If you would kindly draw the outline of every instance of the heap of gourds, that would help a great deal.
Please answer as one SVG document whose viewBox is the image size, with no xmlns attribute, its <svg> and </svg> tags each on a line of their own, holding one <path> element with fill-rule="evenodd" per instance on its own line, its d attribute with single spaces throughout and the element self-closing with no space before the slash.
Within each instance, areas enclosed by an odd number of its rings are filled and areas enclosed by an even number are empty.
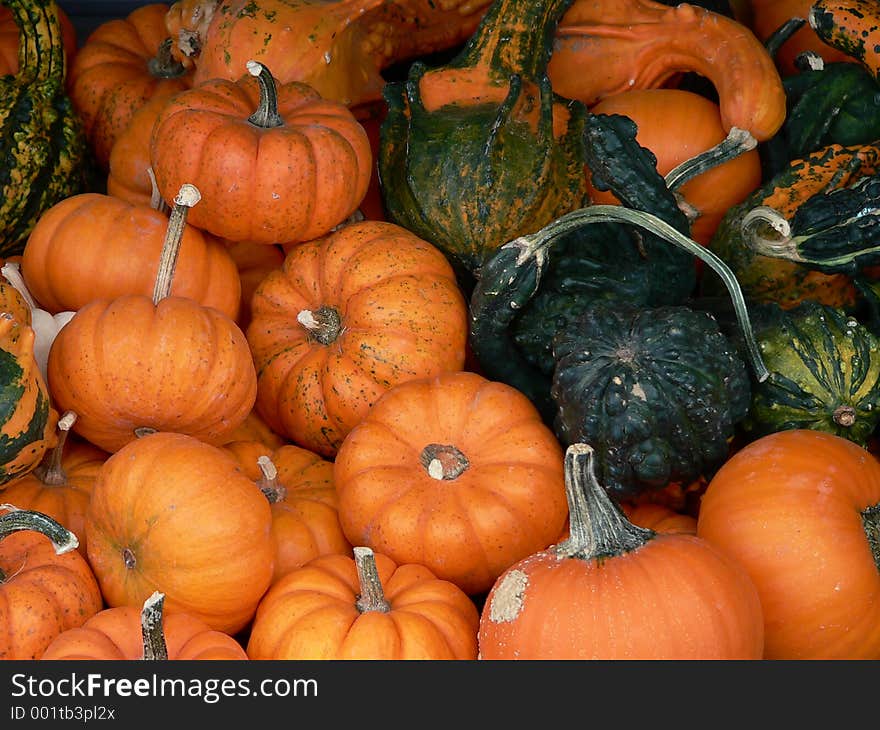
<svg viewBox="0 0 880 730">
<path fill-rule="evenodd" d="M 876 242 L 880 113 L 863 105 L 867 90 L 879 99 L 880 58 L 869 38 L 878 9 L 860 0 L 771 3 L 662 3 L 651 0 L 497 0 L 439 5 L 421 0 L 190 0 L 147 5 L 103 25 L 78 45 L 54 0 L 2 0 L 0 32 L 0 242 L 0 622 L 0 659 L 241 659 L 880 658 L 880 464 L 873 452 L 880 411 L 880 250 Z"/>
</svg>

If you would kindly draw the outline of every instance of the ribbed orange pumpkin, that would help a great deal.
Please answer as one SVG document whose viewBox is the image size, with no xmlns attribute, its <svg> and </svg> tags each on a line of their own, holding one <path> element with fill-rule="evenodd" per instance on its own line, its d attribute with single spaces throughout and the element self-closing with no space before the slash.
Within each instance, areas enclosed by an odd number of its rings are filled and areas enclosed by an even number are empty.
<svg viewBox="0 0 880 730">
<path fill-rule="evenodd" d="M 593 474 L 593 449 L 585 444 L 572 444 L 565 453 L 565 478 L 569 502 L 571 538 L 511 565 L 491 588 L 482 611 L 479 632 L 480 658 L 486 660 L 560 660 L 761 659 L 763 649 L 763 620 L 757 591 L 743 568 L 719 549 L 692 534 L 661 534 L 632 525 L 612 502 Z"/>
<path fill-rule="evenodd" d="M 82 440 L 68 440 L 70 429 L 76 417 L 74 412 L 66 412 L 58 421 L 58 439 L 54 448 L 45 455 L 42 462 L 32 471 L 10 482 L 4 487 L 0 498 L 23 509 L 39 511 L 53 518 L 76 535 L 79 541 L 78 551 L 85 557 L 87 545 L 84 533 L 85 516 L 93 487 L 99 472 L 108 454 L 97 447 Z"/>
<path fill-rule="evenodd" d="M 812 430 L 788 430 L 771 434 L 750 443 L 735 453 L 712 478 L 702 499 L 696 533 L 734 558 L 750 575 L 760 595 L 765 621 L 765 658 L 789 660 L 818 659 L 880 659 L 880 463 L 872 454 L 843 437 Z"/>
<path fill-rule="evenodd" d="M 110 299 L 96 299 L 83 306 L 57 334 L 48 356 L 48 390 L 60 410 L 76 410 L 78 417 L 73 429 L 87 440 L 111 453 L 135 439 L 143 429 L 186 433 L 213 444 L 222 444 L 252 410 L 256 396 L 256 374 L 246 338 L 234 321 L 220 311 L 182 296 L 168 296 L 174 268 L 173 241 L 179 241 L 187 207 L 197 201 L 197 190 L 185 187 L 171 215 L 153 297 L 133 294 Z"/>
<path fill-rule="evenodd" d="M 22 256 L 22 275 L 32 295 L 43 308 L 52 313 L 78 310 L 94 299 L 111 299 L 128 294 L 151 295 L 154 288 L 169 220 L 168 215 L 146 205 L 130 203 L 114 196 L 97 193 L 84 193 L 61 200 L 42 215 L 28 238 Z M 234 320 L 238 315 L 241 296 L 241 285 L 236 264 L 221 241 L 187 223 L 183 229 L 171 293 L 217 309 Z"/>
<path fill-rule="evenodd" d="M 249 63 L 240 80 L 211 79 L 175 96 L 161 109 L 153 130 L 150 157 L 160 195 L 169 201 L 185 182 L 199 187 L 204 201 L 192 212 L 192 224 L 229 240 L 268 243 L 309 240 L 325 234 L 356 211 L 369 185 L 373 160 L 367 133 L 344 104 L 324 99 L 307 84 L 292 82 L 276 87 L 268 69 L 257 63 Z"/>
<path fill-rule="evenodd" d="M 387 390 L 400 382 L 463 368 L 467 330 L 467 306 L 449 262 L 438 249 L 398 225 L 380 221 L 363 221 L 345 225 L 329 236 L 292 247 L 281 270 L 270 273 L 257 288 L 251 300 L 252 319 L 246 333 L 258 374 L 257 409 L 272 429 L 305 448 L 327 457 L 334 455 L 348 432 L 364 417 L 372 404 Z"/>
<path fill-rule="evenodd" d="M 226 241 L 227 250 L 236 265 L 240 282 L 241 294 L 239 311 L 236 321 L 244 332 L 251 321 L 251 300 L 258 286 L 267 275 L 283 266 L 285 254 L 281 246 L 260 244 L 248 242 L 236 242 Z"/>
<path fill-rule="evenodd" d="M 344 440 L 334 461 L 334 479 L 339 497 L 339 516 L 346 536 L 353 545 L 366 545 L 400 563 L 418 563 L 427 566 L 437 577 L 452 581 L 470 595 L 486 591 L 510 564 L 554 542 L 563 528 L 567 512 L 562 467 L 562 448 L 531 402 L 516 389 L 463 370 L 400 384 L 386 393 Z"/>
<path fill-rule="evenodd" d="M 233 637 L 212 629 L 201 620 L 187 613 L 175 612 L 166 615 L 163 609 L 164 595 L 156 592 L 145 601 L 142 611 L 133 606 L 120 606 L 104 609 L 93 616 L 81 626 L 64 631 L 52 641 L 41 658 L 48 660 L 248 660 L 246 652 Z"/>
<path fill-rule="evenodd" d="M 156 432 L 133 441 L 108 458 L 95 485 L 86 520 L 88 556 L 108 606 L 140 606 L 153 591 L 160 590 L 166 595 L 166 610 L 193 614 L 214 629 L 234 635 L 249 623 L 271 579 L 273 568 L 270 504 L 229 453 L 182 433 Z"/>
<path fill-rule="evenodd" d="M 338 500 L 333 481 L 333 464 L 310 451 L 293 445 L 285 445 L 273 450 L 256 441 L 240 441 L 226 444 L 223 448 L 235 457 L 246 475 L 254 480 L 270 503 L 272 511 L 272 533 L 275 551 L 273 582 L 316 557 L 327 554 L 351 554 L 351 547 L 342 530 L 338 516 Z"/>
<path fill-rule="evenodd" d="M 253 660 L 354 659 L 391 660 L 476 660 L 476 632 L 479 618 L 475 604 L 454 584 L 436 578 L 424 565 L 398 564 L 386 556 L 358 545 L 354 550 L 354 558 L 341 555 L 322 556 L 291 572 L 270 588 L 260 605 L 253 622 L 247 648 L 248 656 Z"/>
<path fill-rule="evenodd" d="M 18 509 L 4 503 L 0 508 L 0 628 L 0 660 L 28 660 L 39 659 L 47 646 L 61 632 L 79 625 L 102 609 L 102 598 L 98 584 L 88 562 L 77 550 L 77 537 L 56 521 L 38 512 Z"/>
<path fill-rule="evenodd" d="M 167 4 L 155 3 L 136 8 L 124 18 L 111 19 L 98 26 L 84 42 L 69 67 L 68 84 L 70 97 L 82 121 L 97 164 L 106 171 L 113 145 L 121 132 L 127 127 L 134 113 L 155 94 L 181 91 L 192 86 L 192 71 L 185 69 L 170 56 L 171 44 L 164 22 Z"/>
</svg>

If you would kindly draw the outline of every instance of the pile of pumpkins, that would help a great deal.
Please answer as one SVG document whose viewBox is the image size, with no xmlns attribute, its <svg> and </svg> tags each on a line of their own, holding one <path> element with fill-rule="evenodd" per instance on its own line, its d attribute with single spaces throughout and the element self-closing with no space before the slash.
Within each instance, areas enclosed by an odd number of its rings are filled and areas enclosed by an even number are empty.
<svg viewBox="0 0 880 730">
<path fill-rule="evenodd" d="M 51 0 L 2 0 L 0 20 L 15 27 L 16 52 L 0 64 L 1 165 L 0 408 L 0 659 L 880 659 L 880 463 L 863 444 L 827 429 L 783 427 L 742 444 L 730 434 L 723 464 L 685 482 L 673 480 L 622 498 L 604 487 L 595 443 L 563 439 L 528 395 L 498 378 L 473 353 L 469 274 L 478 282 L 493 252 L 592 202 L 622 207 L 572 153 L 575 132 L 584 130 L 584 111 L 637 116 L 652 93 L 690 69 L 715 82 L 720 103 L 679 90 L 683 115 L 705 114 L 707 135 L 656 161 L 661 176 L 722 141 L 731 127 L 746 129 L 753 144 L 678 192 L 687 201 L 694 245 L 708 247 L 726 212 L 756 190 L 762 177 L 755 143 L 773 138 L 787 117 L 785 91 L 774 60 L 746 23 L 700 7 L 629 0 L 626 17 L 610 19 L 602 3 L 505 0 L 424 7 L 418 2 L 300 3 L 298 24 L 272 35 L 272 11 L 293 10 L 284 0 L 258 0 L 267 13 L 237 13 L 237 4 L 192 0 L 146 5 L 99 28 L 77 48 L 67 15 Z M 401 192 L 418 163 L 400 157 L 404 138 L 462 93 L 483 114 L 474 123 L 508 153 L 522 124 L 551 146 L 554 169 L 517 179 L 517 196 L 486 202 L 498 165 L 438 162 L 431 185 Z M 554 52 L 534 48 L 530 74 L 507 74 L 514 60 L 478 41 L 528 10 L 558 34 Z M 569 69 L 585 27 L 602 38 L 596 17 L 634 29 L 629 48 L 590 79 Z M 669 64 L 626 97 L 615 85 L 684 28 L 700 38 L 688 69 Z M 724 36 L 726 57 L 707 62 L 699 50 Z M 415 59 L 460 48 L 450 61 L 431 69 Z M 444 234 L 432 233 L 431 205 L 447 223 Z M 403 64 L 410 76 L 392 85 L 384 77 Z M 320 17 L 324 39 L 301 31 Z M 253 46 L 244 39 L 262 34 L 274 41 Z M 638 122 L 649 147 L 650 118 Z"/>
</svg>

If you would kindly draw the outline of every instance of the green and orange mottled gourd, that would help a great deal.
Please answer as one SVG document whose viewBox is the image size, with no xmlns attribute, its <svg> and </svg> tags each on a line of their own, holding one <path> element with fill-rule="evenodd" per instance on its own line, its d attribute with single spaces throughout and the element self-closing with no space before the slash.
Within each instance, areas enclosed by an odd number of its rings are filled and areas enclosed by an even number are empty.
<svg viewBox="0 0 880 730">
<path fill-rule="evenodd" d="M 880 5 L 874 0 L 816 0 L 811 7 L 808 16 L 809 25 L 820 39 L 831 48 L 837 49 L 867 68 L 876 79 L 880 79 Z"/>
<path fill-rule="evenodd" d="M 57 438 L 55 430 L 59 414 L 51 406 L 47 386 L 34 358 L 35 331 L 28 325 L 20 322 L 7 313 L 0 313 L 0 487 L 17 477 L 27 474 L 38 466 L 47 450 L 55 446 Z"/>
<path fill-rule="evenodd" d="M 55 0 L 1 0 L 12 11 L 20 30 L 18 74 L 0 77 L 0 182 L 0 258 L 21 253 L 29 233 L 42 211 L 65 197 L 85 190 L 89 180 L 88 153 L 81 120 L 77 115 L 65 90 L 66 61 L 61 27 Z"/>
</svg>

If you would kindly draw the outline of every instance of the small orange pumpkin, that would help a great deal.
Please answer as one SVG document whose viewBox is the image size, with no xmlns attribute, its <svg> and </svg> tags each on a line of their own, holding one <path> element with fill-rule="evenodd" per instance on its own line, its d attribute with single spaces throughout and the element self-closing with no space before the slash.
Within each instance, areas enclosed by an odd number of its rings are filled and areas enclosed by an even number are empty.
<svg viewBox="0 0 880 730">
<path fill-rule="evenodd" d="M 477 608 L 469 597 L 452 583 L 438 579 L 424 565 L 396 563 L 388 557 L 359 545 L 353 549 L 354 556 L 328 555 L 316 558 L 304 566 L 291 572 L 271 587 L 261 602 L 253 622 L 246 651 L 252 660 L 355 659 L 390 660 L 476 660 Z"/>
<path fill-rule="evenodd" d="M 516 389 L 463 370 L 403 383 L 388 391 L 344 440 L 334 461 L 334 480 L 339 498 L 339 516 L 344 531 L 352 545 L 366 545 L 400 563 L 420 563 L 439 577 L 453 582 L 471 596 L 487 590 L 510 564 L 550 544 L 560 535 L 567 513 L 563 479 L 561 446 L 532 403 Z"/>
<path fill-rule="evenodd" d="M 52 640 L 64 631 L 81 625 L 102 608 L 102 596 L 96 579 L 86 559 L 76 550 L 78 543 L 77 537 L 53 519 L 39 512 L 19 509 L 4 503 L 0 509 L 0 572 L 0 660 L 38 660 Z"/>
<path fill-rule="evenodd" d="M 87 620 L 82 626 L 66 630 L 57 636 L 47 648 L 41 660 L 248 660 L 246 652 L 233 637 L 212 629 L 201 620 L 185 613 L 164 614 L 164 595 L 156 591 L 146 600 L 141 611 L 133 606 L 120 606 L 104 609 Z"/>
</svg>

